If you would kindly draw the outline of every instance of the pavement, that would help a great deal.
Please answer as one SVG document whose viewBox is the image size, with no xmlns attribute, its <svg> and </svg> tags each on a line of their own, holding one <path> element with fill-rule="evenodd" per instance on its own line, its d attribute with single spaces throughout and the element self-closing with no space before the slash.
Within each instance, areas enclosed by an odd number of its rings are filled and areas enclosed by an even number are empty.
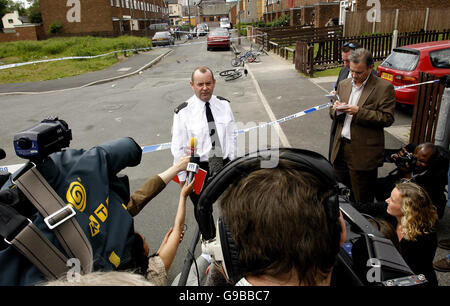
<svg viewBox="0 0 450 306">
<path fill-rule="evenodd" d="M 153 48 L 152 50 L 136 54 L 126 58 L 119 63 L 109 68 L 100 71 L 92 72 L 77 76 L 61 79 L 30 83 L 0 84 L 0 95 L 35 94 L 50 92 L 64 91 L 82 87 L 92 86 L 138 74 L 144 70 L 150 68 L 172 52 L 172 48 Z M 399 145 L 403 145 L 408 143 L 410 123 L 410 119 L 406 118 L 398 124 L 387 129 L 387 142 L 395 147 Z M 263 57 L 264 64 L 257 69 L 265 69 L 269 71 L 278 71 L 280 66 L 288 70 L 291 74 L 295 75 L 292 62 L 284 60 L 276 54 L 270 53 L 268 57 Z M 315 86 L 314 90 L 320 89 L 325 95 L 333 86 L 336 77 L 331 77 L 307 79 L 298 74 L 298 78 L 302 79 L 302 83 L 311 82 L 311 89 Z M 448 207 L 444 216 L 440 221 L 438 225 L 438 239 L 450 238 L 450 210 Z M 285 88 L 286 79 L 282 78 L 274 78 L 266 75 L 265 80 L 257 70 L 252 68 L 257 83 L 261 84 L 262 89 L 268 78 L 272 84 L 278 82 L 281 91 Z M 233 48 L 240 51 L 250 49 L 250 42 L 245 38 L 241 38 L 240 44 L 235 40 L 232 45 Z M 450 285 L 450 274 L 437 272 L 439 284 L 446 286 Z M 448 251 L 437 248 L 435 259 L 440 259 L 447 255 Z M 393 168 L 386 168 L 380 173 L 383 175 Z M 179 44 L 196 41 L 188 41 L 184 40 L 175 42 Z M 291 141 L 291 145 L 295 147 L 297 143 Z M 289 123 L 286 123 L 287 130 L 289 133 Z"/>
</svg>

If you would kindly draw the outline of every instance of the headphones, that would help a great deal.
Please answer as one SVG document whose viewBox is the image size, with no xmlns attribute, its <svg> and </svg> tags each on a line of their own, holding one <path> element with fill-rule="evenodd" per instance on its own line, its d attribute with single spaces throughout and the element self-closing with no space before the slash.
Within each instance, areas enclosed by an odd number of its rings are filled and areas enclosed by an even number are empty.
<svg viewBox="0 0 450 306">
<path fill-rule="evenodd" d="M 329 161 L 324 157 L 318 153 L 306 150 L 293 148 L 274 148 L 247 154 L 227 164 L 211 178 L 207 185 L 202 191 L 195 209 L 195 217 L 197 221 L 202 238 L 202 249 L 204 253 L 208 253 L 217 261 L 222 261 L 222 265 L 227 276 L 233 283 L 238 282 L 242 276 L 238 258 L 239 252 L 239 247 L 234 241 L 231 233 L 228 229 L 222 217 L 219 217 L 215 226 L 212 213 L 213 209 L 212 207 L 215 202 L 229 186 L 247 176 L 252 172 L 265 168 L 261 165 L 275 157 L 281 160 L 290 161 L 295 169 L 307 172 L 317 177 L 324 186 L 328 186 L 333 192 L 324 202 L 325 213 L 329 224 L 336 224 L 340 216 L 339 203 L 339 187 L 332 167 Z M 336 254 L 339 248 L 338 237 Z M 335 236 L 340 233 L 334 233 Z"/>
</svg>

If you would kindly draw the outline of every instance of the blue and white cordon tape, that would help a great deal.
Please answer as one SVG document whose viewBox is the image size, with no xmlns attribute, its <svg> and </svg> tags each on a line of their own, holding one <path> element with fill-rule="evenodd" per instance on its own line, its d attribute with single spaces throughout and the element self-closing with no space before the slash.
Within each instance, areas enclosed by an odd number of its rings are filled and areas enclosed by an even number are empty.
<svg viewBox="0 0 450 306">
<path fill-rule="evenodd" d="M 240 134 L 246 133 L 252 130 L 262 128 L 276 124 L 278 124 L 301 117 L 316 111 L 319 110 L 331 107 L 334 103 L 330 102 L 316 106 L 310 108 L 290 115 L 271 122 L 261 124 L 261 125 L 239 130 L 237 132 L 238 136 Z M 168 142 L 154 145 L 150 145 L 141 147 L 143 152 L 143 154 L 170 149 L 172 143 Z M 0 170 L 13 173 L 25 164 L 15 164 L 17 165 L 0 166 Z M 433 80 L 421 83 L 395 87 L 395 90 L 399 89 L 433 83 L 439 82 L 439 78 L 438 80 Z"/>
<path fill-rule="evenodd" d="M 127 52 L 139 51 L 148 50 L 159 48 L 165 48 L 170 47 L 168 46 L 152 46 L 154 47 L 138 48 L 133 49 L 117 50 L 113 51 L 103 54 L 92 56 L 76 56 L 57 58 L 40 60 L 20 63 L 16 63 L 4 65 L 0 65 L 0 70 L 18 67 L 28 65 L 50 62 L 66 60 L 83 59 L 91 59 L 108 56 L 117 53 L 126 51 Z M 170 46 L 171 47 L 178 47 L 191 45 L 202 44 L 206 43 L 202 41 L 200 42 L 185 43 L 183 44 Z M 252 37 L 262 36 L 262 34 L 251 36 L 247 36 Z M 240 38 L 232 38 L 229 40 L 236 40 Z"/>
</svg>

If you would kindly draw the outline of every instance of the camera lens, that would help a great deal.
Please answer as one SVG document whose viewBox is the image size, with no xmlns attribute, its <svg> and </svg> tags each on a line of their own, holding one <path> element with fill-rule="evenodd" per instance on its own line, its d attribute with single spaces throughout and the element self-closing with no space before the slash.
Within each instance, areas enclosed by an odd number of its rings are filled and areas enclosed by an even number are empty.
<svg viewBox="0 0 450 306">
<path fill-rule="evenodd" d="M 18 147 L 25 150 L 30 149 L 32 145 L 32 141 L 30 139 L 26 138 L 20 138 L 17 143 Z"/>
</svg>

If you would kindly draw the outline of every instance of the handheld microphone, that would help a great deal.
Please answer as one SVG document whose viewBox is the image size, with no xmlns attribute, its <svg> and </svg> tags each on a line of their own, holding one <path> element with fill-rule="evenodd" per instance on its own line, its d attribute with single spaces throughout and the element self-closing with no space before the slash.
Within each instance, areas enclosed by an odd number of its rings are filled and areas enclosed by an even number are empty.
<svg viewBox="0 0 450 306">
<path fill-rule="evenodd" d="M 197 141 L 195 137 L 192 137 L 189 142 L 190 149 L 190 153 L 191 157 L 190 156 L 190 161 L 187 166 L 188 178 L 187 183 L 189 184 L 191 183 L 193 179 L 195 174 L 197 173 L 199 169 L 199 165 L 195 162 L 195 148 L 197 144 Z"/>
</svg>

